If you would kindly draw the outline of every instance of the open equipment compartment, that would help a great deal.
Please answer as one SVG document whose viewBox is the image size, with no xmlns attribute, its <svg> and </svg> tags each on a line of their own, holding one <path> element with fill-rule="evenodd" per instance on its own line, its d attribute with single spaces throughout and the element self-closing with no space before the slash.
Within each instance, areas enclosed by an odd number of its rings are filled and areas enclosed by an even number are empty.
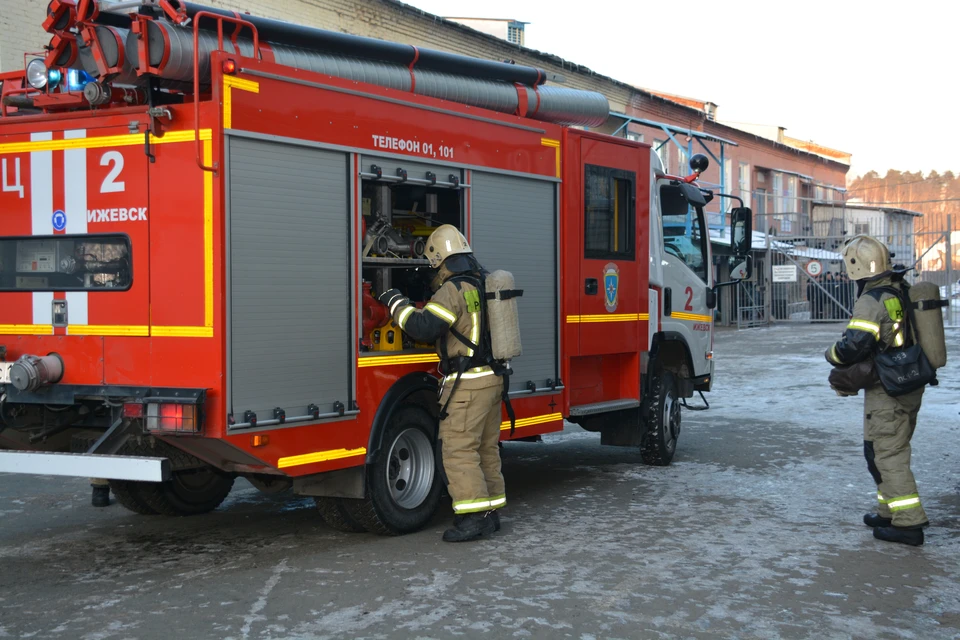
<svg viewBox="0 0 960 640">
<path fill-rule="evenodd" d="M 361 355 L 404 352 L 433 351 L 434 345 L 418 343 L 407 336 L 391 321 L 383 306 L 375 300 L 378 293 L 396 287 L 420 307 L 433 295 L 430 286 L 434 273 L 424 255 L 428 236 L 439 226 L 451 223 L 463 232 L 467 197 L 463 171 L 456 167 L 413 162 L 406 159 L 364 155 L 360 160 L 361 198 L 361 231 L 359 238 L 362 267 L 364 324 L 360 341 Z"/>
</svg>

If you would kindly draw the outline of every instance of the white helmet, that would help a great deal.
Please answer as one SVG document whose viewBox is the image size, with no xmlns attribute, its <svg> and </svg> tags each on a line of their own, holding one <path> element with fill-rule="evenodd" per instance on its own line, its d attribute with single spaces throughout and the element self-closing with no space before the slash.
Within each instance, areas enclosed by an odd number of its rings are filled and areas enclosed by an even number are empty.
<svg viewBox="0 0 960 640">
<path fill-rule="evenodd" d="M 870 279 L 892 270 L 889 250 L 885 245 L 873 237 L 859 234 L 847 242 L 843 249 L 842 254 L 848 275 L 853 280 Z"/>
<path fill-rule="evenodd" d="M 427 241 L 426 254 L 430 267 L 436 269 L 450 256 L 461 254 L 471 254 L 472 250 L 463 234 L 455 226 L 444 224 L 431 233 Z"/>
</svg>

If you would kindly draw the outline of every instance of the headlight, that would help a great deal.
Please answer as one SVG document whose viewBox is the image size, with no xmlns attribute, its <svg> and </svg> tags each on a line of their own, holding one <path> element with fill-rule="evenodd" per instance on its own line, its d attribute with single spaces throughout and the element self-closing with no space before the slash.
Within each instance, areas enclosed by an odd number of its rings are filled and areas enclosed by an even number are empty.
<svg viewBox="0 0 960 640">
<path fill-rule="evenodd" d="M 43 59 L 38 58 L 30 61 L 26 68 L 26 74 L 28 83 L 35 89 L 43 89 L 48 84 L 48 79 L 47 69 Z"/>
</svg>

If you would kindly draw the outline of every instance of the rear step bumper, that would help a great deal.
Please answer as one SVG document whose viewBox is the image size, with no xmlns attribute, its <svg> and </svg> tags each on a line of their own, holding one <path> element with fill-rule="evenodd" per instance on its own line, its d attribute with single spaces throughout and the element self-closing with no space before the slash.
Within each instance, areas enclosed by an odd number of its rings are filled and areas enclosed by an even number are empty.
<svg viewBox="0 0 960 640">
<path fill-rule="evenodd" d="M 0 473 L 66 476 L 154 482 L 169 480 L 171 476 L 171 465 L 169 459 L 163 458 L 71 453 L 44 453 L 24 451 L 0 451 Z"/>
</svg>

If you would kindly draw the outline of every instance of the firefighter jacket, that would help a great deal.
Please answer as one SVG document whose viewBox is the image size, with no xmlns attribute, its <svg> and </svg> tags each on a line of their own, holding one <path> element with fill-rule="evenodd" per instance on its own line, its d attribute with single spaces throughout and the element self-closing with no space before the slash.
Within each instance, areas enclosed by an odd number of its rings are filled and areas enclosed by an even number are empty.
<svg viewBox="0 0 960 640">
<path fill-rule="evenodd" d="M 870 293 L 874 290 L 883 287 L 901 290 L 901 285 L 888 276 L 867 283 L 862 293 L 854 305 L 853 314 L 840 340 L 830 347 L 825 354 L 828 361 L 835 365 L 848 365 L 872 358 L 878 348 L 895 347 L 903 347 L 905 339 L 904 311 L 898 297 L 887 291 Z"/>
<path fill-rule="evenodd" d="M 451 329 L 458 333 L 474 345 L 481 345 L 481 292 L 473 284 L 458 279 L 445 281 L 423 309 L 417 309 L 410 300 L 398 292 L 387 300 L 390 312 L 398 326 L 413 339 L 422 342 L 435 342 L 441 359 L 441 369 L 446 381 L 451 382 L 456 378 L 457 370 L 456 364 L 460 358 L 472 359 L 476 356 L 475 349 L 460 339 Z M 499 383 L 490 366 L 473 364 L 462 373 L 461 379 L 463 386 L 478 388 Z M 494 378 L 480 383 L 483 378 Z"/>
</svg>

